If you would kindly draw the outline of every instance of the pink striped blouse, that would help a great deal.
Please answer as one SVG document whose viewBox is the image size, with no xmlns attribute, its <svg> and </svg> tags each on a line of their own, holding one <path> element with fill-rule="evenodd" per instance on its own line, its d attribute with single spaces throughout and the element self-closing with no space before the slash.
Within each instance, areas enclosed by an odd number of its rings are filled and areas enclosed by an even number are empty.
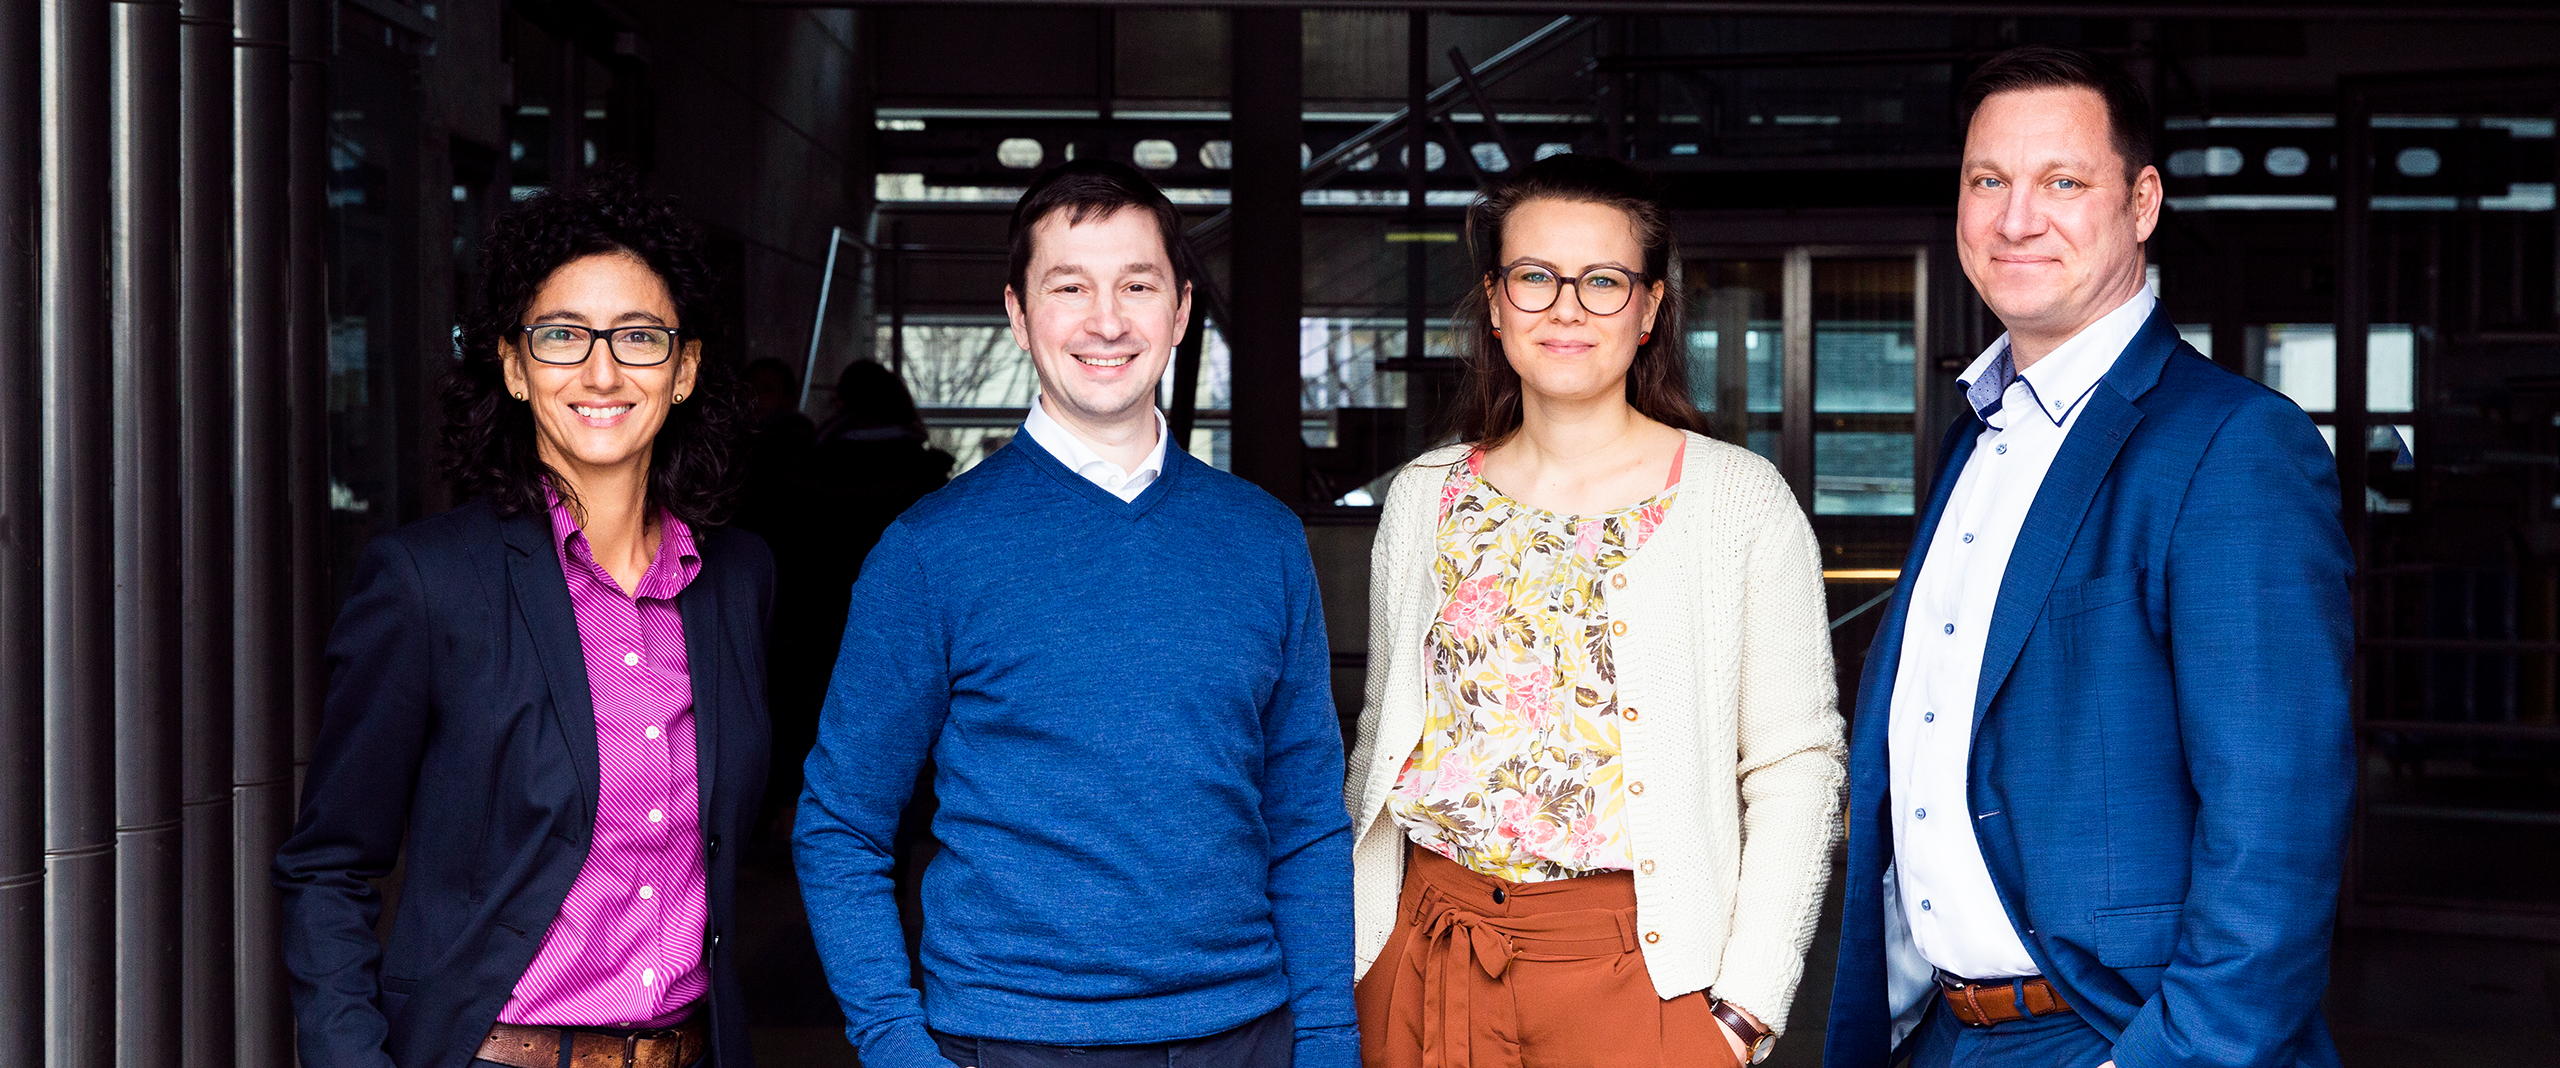
<svg viewBox="0 0 2560 1068">
<path fill-rule="evenodd" d="M 675 1025 L 708 986 L 703 956 L 707 918 L 707 882 L 700 829 L 695 720 L 682 620 L 674 599 L 700 572 L 700 555 L 685 523 L 663 515 L 661 547 L 629 596 L 597 562 L 568 507 L 554 497 L 550 517 L 586 664 L 598 745 L 599 803 L 590 852 L 540 947 L 497 1019 L 526 1025 L 652 1027 Z"/>
</svg>

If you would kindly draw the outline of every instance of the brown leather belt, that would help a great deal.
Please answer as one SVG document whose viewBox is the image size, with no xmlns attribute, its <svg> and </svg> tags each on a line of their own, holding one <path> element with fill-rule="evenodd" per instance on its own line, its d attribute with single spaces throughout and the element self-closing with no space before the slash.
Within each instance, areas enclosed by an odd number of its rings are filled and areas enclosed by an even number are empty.
<svg viewBox="0 0 2560 1068">
<path fill-rule="evenodd" d="M 1960 1022 L 1968 1026 L 1985 1026 L 2072 1011 L 2070 1006 L 2047 980 L 2041 977 L 1975 982 L 1941 976 L 1936 980 L 1946 1004 Z"/>
<path fill-rule="evenodd" d="M 476 1057 L 513 1068 L 601 1068 L 686 1068 L 701 1058 L 707 1048 L 707 1029 L 698 1015 L 673 1028 L 632 1031 L 610 1031 L 500 1023 L 493 1025 Z M 559 1054 L 564 1041 L 569 1045 L 570 1057 L 565 1063 Z"/>
</svg>

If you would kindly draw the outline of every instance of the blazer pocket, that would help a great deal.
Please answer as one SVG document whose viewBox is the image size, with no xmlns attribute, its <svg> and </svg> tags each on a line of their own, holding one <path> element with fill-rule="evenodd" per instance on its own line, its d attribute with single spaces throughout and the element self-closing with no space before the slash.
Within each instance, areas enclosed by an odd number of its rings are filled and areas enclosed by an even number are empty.
<svg viewBox="0 0 2560 1068">
<path fill-rule="evenodd" d="M 2057 619 L 2086 613 L 2104 607 L 2138 599 L 2143 595 L 2147 569 L 2138 567 L 2132 569 L 2099 576 L 2072 586 L 2056 590 L 2049 598 L 2045 614 L 2048 619 Z"/>
<path fill-rule="evenodd" d="M 2160 967 L 2169 964 L 2177 945 L 2183 911 L 2183 902 L 2095 910 L 2092 914 L 2092 948 L 2102 964 L 2112 968 Z"/>
</svg>

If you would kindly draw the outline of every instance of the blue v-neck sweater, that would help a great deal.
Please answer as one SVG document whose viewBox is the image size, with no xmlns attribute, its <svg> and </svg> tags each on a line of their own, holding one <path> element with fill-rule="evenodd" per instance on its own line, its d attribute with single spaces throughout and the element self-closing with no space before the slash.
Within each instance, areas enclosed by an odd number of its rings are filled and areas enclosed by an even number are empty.
<svg viewBox="0 0 2560 1068">
<path fill-rule="evenodd" d="M 795 859 L 817 945 L 866 1068 L 947 1068 L 928 1032 L 1067 1046 L 1149 1043 L 1203 1037 L 1291 1007 L 1299 1068 L 1356 1068 L 1359 1048 L 1351 998 L 1350 835 L 1341 795 L 1343 766 L 1320 603 L 1301 523 L 1290 511 L 1252 485 L 1171 450 L 1160 478 L 1133 502 L 1120 501 L 1022 438 L 921 502 L 890 527 L 862 567 L 798 814 Z M 923 999 L 913 990 L 892 894 L 890 844 L 917 771 L 929 754 L 936 764 L 938 854 L 924 876 Z"/>
</svg>

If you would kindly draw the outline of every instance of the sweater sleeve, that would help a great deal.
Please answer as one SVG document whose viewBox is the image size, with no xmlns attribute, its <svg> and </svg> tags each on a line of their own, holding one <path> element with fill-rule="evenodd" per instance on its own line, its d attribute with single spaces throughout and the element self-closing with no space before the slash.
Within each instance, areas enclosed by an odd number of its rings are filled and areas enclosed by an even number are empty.
<svg viewBox="0 0 2560 1068">
<path fill-rule="evenodd" d="M 1359 1037 L 1351 1000 L 1352 915 L 1350 897 L 1350 829 L 1337 791 L 1345 773 L 1340 728 L 1332 701 L 1330 648 L 1312 564 L 1301 542 L 1287 568 L 1293 617 L 1282 672 L 1264 714 L 1265 754 L 1261 808 L 1270 843 L 1269 897 L 1289 983 L 1297 1068 L 1358 1068 Z"/>
<path fill-rule="evenodd" d="M 822 709 L 816 745 L 808 758 L 794 837 L 797 876 L 825 974 L 847 1020 L 847 1035 L 869 1068 L 950 1068 L 926 1028 L 921 998 L 910 985 L 910 967 L 894 902 L 891 874 L 894 835 L 918 773 L 949 712 L 947 638 L 931 606 L 912 527 L 894 524 L 868 557 L 854 588 L 837 665 Z"/>
<path fill-rule="evenodd" d="M 1723 953 L 1714 994 L 1747 1010 L 1772 1028 L 1783 1032 L 1826 889 L 1844 778 L 1843 723 L 1836 706 L 1836 687 L 1818 545 L 1809 524 L 1784 484 L 1773 478 L 1763 500 L 1764 520 L 1745 561 L 1737 730 L 1743 845 L 1732 929 Z"/>
</svg>

